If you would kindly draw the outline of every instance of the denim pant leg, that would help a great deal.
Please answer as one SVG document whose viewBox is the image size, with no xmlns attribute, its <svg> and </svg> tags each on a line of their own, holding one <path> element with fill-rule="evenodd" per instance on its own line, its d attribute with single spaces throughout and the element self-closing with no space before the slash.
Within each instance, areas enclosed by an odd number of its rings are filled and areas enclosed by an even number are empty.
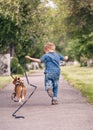
<svg viewBox="0 0 93 130">
<path fill-rule="evenodd" d="M 56 75 L 55 73 L 54 77 L 53 86 L 53 90 L 54 96 L 52 97 L 57 98 L 58 94 L 58 90 L 59 80 L 59 75 Z"/>
<path fill-rule="evenodd" d="M 48 88 L 53 88 L 52 75 L 50 74 L 45 74 L 45 90 L 48 90 Z"/>
<path fill-rule="evenodd" d="M 54 73 L 52 74 L 45 74 L 45 90 L 46 90 L 51 87 L 53 90 L 54 97 L 53 95 L 53 97 L 57 98 L 58 94 L 58 89 L 59 79 L 59 75 L 58 75 Z"/>
</svg>

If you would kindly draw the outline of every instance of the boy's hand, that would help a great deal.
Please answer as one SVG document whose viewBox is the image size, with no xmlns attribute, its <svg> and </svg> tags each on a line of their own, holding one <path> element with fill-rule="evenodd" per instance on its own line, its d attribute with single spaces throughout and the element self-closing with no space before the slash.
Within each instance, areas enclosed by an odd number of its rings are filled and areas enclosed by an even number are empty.
<svg viewBox="0 0 93 130">
<path fill-rule="evenodd" d="M 25 56 L 26 59 L 30 59 L 32 57 L 28 56 Z"/>
<path fill-rule="evenodd" d="M 68 56 L 66 56 L 63 58 L 67 61 L 68 60 Z"/>
</svg>

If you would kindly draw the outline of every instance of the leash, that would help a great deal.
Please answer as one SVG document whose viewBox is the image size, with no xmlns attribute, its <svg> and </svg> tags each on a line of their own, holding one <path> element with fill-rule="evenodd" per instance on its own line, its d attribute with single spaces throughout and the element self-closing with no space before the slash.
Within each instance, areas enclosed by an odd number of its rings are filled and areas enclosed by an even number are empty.
<svg viewBox="0 0 93 130">
<path fill-rule="evenodd" d="M 30 83 L 27 75 L 26 72 L 24 65 L 23 66 L 24 72 L 26 79 L 27 82 L 29 86 L 34 87 L 34 89 L 28 97 L 17 109 L 17 110 L 14 111 L 12 115 L 13 117 L 18 118 L 26 118 L 23 116 L 17 116 L 16 114 L 26 103 L 34 93 L 37 88 L 38 87 Z"/>
</svg>

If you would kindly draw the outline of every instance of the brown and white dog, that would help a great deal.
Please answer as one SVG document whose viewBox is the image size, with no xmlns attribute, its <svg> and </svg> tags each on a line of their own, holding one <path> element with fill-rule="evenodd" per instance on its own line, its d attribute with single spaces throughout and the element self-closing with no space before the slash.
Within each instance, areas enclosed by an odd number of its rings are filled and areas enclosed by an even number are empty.
<svg viewBox="0 0 93 130">
<path fill-rule="evenodd" d="M 16 101 L 15 98 L 16 96 L 18 99 L 19 104 L 21 101 L 22 103 L 22 99 L 23 101 L 26 95 L 26 88 L 23 82 L 19 77 L 15 77 L 13 81 L 13 83 L 15 86 L 14 91 L 11 96 L 11 99 L 15 101 Z"/>
</svg>

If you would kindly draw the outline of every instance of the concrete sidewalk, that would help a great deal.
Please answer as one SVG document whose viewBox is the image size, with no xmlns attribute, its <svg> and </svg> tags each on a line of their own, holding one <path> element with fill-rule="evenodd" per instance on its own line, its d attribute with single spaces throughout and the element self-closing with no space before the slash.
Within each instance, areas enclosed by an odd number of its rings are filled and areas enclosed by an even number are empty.
<svg viewBox="0 0 93 130">
<path fill-rule="evenodd" d="M 11 83 L 2 90 L 0 92 L 0 130 L 93 130 L 93 105 L 91 105 L 87 103 L 85 98 L 83 97 L 79 91 L 72 87 L 65 81 L 64 81 L 63 77 L 60 78 L 59 91 L 59 104 L 57 105 L 51 105 L 51 100 L 48 96 L 44 89 L 44 77 L 43 72 L 38 72 L 40 73 L 35 73 L 30 76 L 29 78 L 30 82 L 38 87 L 35 92 L 25 105 L 15 114 L 20 115 L 21 115 L 25 117 L 24 119 L 14 119 L 16 118 L 12 117 L 12 113 L 18 108 L 18 103 L 13 102 L 10 97 L 13 91 L 13 84 L 11 84 Z M 33 89 L 29 86 L 27 86 L 27 96 L 30 94 Z M 24 77 L 25 83 L 27 85 L 26 80 Z"/>
</svg>

